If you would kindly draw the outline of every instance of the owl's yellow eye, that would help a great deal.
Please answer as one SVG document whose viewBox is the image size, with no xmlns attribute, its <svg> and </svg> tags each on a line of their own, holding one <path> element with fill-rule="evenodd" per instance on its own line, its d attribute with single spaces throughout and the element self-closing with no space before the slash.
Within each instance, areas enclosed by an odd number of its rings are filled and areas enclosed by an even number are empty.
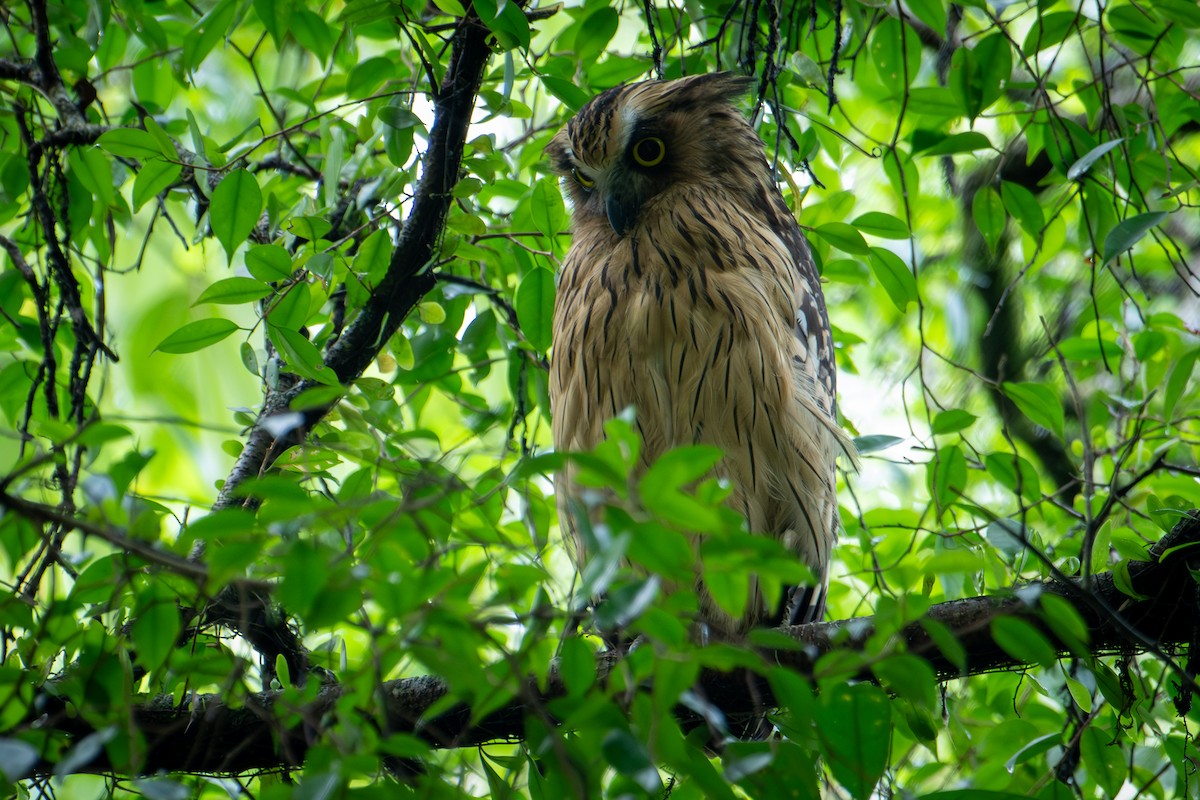
<svg viewBox="0 0 1200 800">
<path fill-rule="evenodd" d="M 637 141 L 632 150 L 632 154 L 636 163 L 644 167 L 654 167 L 661 163 L 665 156 L 665 143 L 659 137 L 647 137 Z"/>
<path fill-rule="evenodd" d="M 572 177 L 582 187 L 589 190 L 594 187 L 595 181 L 585 176 L 577 167 L 572 170 Z"/>
</svg>

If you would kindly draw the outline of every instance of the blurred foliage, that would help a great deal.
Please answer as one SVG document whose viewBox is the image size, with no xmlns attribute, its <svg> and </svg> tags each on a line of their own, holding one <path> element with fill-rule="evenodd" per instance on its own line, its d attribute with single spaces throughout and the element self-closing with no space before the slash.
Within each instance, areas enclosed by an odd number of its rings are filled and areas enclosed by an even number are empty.
<svg viewBox="0 0 1200 800">
<path fill-rule="evenodd" d="M 410 791 L 434 797 L 817 797 L 820 785 L 837 796 L 1042 797 L 1196 797 L 1194 713 L 1176 716 L 1172 668 L 1164 656 L 1055 658 L 1027 623 L 997 620 L 996 639 L 1031 668 L 944 684 L 891 637 L 933 602 L 1004 590 L 1021 580 L 1095 574 L 1139 557 L 1186 508 L 1198 506 L 1200 253 L 1200 7 L 1194 1 L 813 3 L 713 0 L 615 5 L 601 0 L 544 8 L 477 0 L 494 47 L 433 269 L 439 280 L 360 379 L 342 387 L 322 356 L 382 279 L 421 172 L 432 119 L 430 89 L 448 70 L 449 42 L 466 11 L 458 0 L 245 1 L 37 1 L 0 8 L 0 246 L 0 414 L 3 418 L 0 538 L 0 780 L 18 797 L 384 797 L 408 791 L 383 774 L 382 756 L 418 757 L 428 766 Z M 759 93 L 746 101 L 822 269 L 842 374 L 841 408 L 866 457 L 863 471 L 846 477 L 830 597 L 832 618 L 877 614 L 876 643 L 862 655 L 831 654 L 818 668 L 817 685 L 761 663 L 781 703 L 778 739 L 706 749 L 721 733 L 710 702 L 690 691 L 701 668 L 759 663 L 747 648 L 694 645 L 691 634 L 693 554 L 682 530 L 702 530 L 705 581 L 732 604 L 748 568 L 784 584 L 798 567 L 730 519 L 714 481 L 690 488 L 710 454 L 686 451 L 637 481 L 628 476 L 637 437 L 618 419 L 606 444 L 581 460 L 595 484 L 618 489 L 592 566 L 576 579 L 556 531 L 544 364 L 557 263 L 569 245 L 567 211 L 541 153 L 550 136 L 591 95 L 624 81 L 717 69 L 759 75 Z M 269 581 L 318 665 L 347 689 L 304 767 L 283 775 L 134 779 L 146 743 L 129 734 L 131 705 L 147 696 L 214 692 L 231 704 L 274 686 L 299 703 L 319 686 L 259 660 L 226 627 L 196 626 L 192 613 L 230 579 Z M 525 675 L 543 675 L 556 662 L 568 695 L 528 714 L 526 741 L 444 752 L 378 727 L 368 714 L 382 680 L 435 673 L 480 714 L 520 695 Z M 295 410 L 337 403 L 305 439 L 239 491 L 256 502 L 209 512 L 263 396 L 298 375 L 314 383 Z M 576 636 L 576 613 L 603 590 L 605 620 L 647 637 L 604 686 L 595 681 L 596 635 Z M 102 747 L 124 777 L 15 781 L 40 756 L 68 771 Z M 107 735 L 82 741 L 32 722 L 45 692 Z M 59 86 L 38 82 L 37 14 L 47 19 Z M 686 734 L 672 713 L 683 704 L 718 726 Z M 205 542 L 204 579 L 183 559 Z M 1045 605 L 1047 616 L 1070 628 L 1070 609 Z M 882 684 L 848 683 L 865 666 Z"/>
</svg>

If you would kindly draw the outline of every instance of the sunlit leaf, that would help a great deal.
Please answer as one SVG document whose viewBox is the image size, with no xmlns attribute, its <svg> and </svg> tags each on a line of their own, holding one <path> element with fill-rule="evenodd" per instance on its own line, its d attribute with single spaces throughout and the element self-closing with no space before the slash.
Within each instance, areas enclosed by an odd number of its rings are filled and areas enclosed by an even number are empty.
<svg viewBox="0 0 1200 800">
<path fill-rule="evenodd" d="M 197 299 L 193 305 L 198 305 L 202 303 L 227 304 L 236 304 L 250 302 L 263 298 L 273 292 L 270 287 L 253 278 L 233 277 L 220 280 L 206 288 Z"/>
<path fill-rule="evenodd" d="M 1095 147 L 1071 165 L 1067 172 L 1067 180 L 1076 180 L 1088 173 L 1095 163 L 1109 152 L 1123 144 L 1124 139 L 1118 138 L 1104 143 Z"/>
<path fill-rule="evenodd" d="M 1167 380 L 1163 396 L 1164 418 L 1170 421 L 1173 417 L 1175 408 L 1185 389 L 1188 386 L 1197 361 L 1200 356 L 1200 348 L 1193 348 L 1180 357 L 1171 370 Z"/>
<path fill-rule="evenodd" d="M 984 187 L 975 194 L 972 204 L 972 215 L 977 228 L 983 237 L 990 250 L 994 252 L 997 248 L 1006 226 L 1007 220 L 1003 203 L 998 193 L 990 187 Z"/>
<path fill-rule="evenodd" d="M 238 329 L 237 325 L 229 320 L 221 318 L 210 318 L 189 323 L 176 330 L 161 341 L 155 349 L 162 352 L 177 354 L 193 352 L 209 346 L 224 339 Z"/>
<path fill-rule="evenodd" d="M 232 262 L 233 254 L 254 229 L 258 222 L 263 206 L 261 191 L 253 175 L 241 168 L 230 172 L 217 186 L 213 193 L 209 211 L 210 224 L 214 235 L 225 249 L 228 261 Z"/>
<path fill-rule="evenodd" d="M 1103 262 L 1108 262 L 1130 249 L 1152 229 L 1161 223 L 1168 216 L 1166 211 L 1157 211 L 1134 215 L 1125 219 L 1110 230 L 1105 238 L 1103 253 Z"/>
<path fill-rule="evenodd" d="M 911 234 L 906 224 L 901 220 L 891 215 L 881 212 L 867 212 L 854 219 L 851 224 L 861 232 L 889 239 L 907 239 Z"/>
<path fill-rule="evenodd" d="M 820 695 L 817 714 L 819 739 L 833 775 L 852 797 L 864 800 L 870 796 L 884 772 L 891 738 L 889 733 L 890 711 L 888 700 L 878 688 L 868 683 L 835 686 Z"/>
<path fill-rule="evenodd" d="M 860 232 L 849 224 L 838 222 L 831 222 L 817 227 L 813 231 L 816 235 L 842 250 L 855 255 L 868 255 L 872 253 L 872 249 L 867 245 Z"/>
<path fill-rule="evenodd" d="M 529 271 L 521 281 L 516 292 L 515 305 L 522 331 L 533 346 L 539 350 L 544 351 L 549 347 L 551 341 L 555 287 L 553 274 L 547 269 L 536 268 Z"/>
<path fill-rule="evenodd" d="M 870 248 L 868 261 L 873 274 L 878 282 L 885 290 L 895 306 L 902 313 L 906 311 L 909 304 L 919 302 L 919 296 L 916 280 L 907 264 L 896 254 L 883 248 Z"/>
<path fill-rule="evenodd" d="M 142 161 L 153 159 L 161 160 L 165 157 L 175 157 L 175 153 L 164 153 L 158 141 L 147 131 L 134 128 L 114 128 L 103 133 L 97 140 L 97 144 L 103 149 L 113 155 L 136 159 Z"/>
<path fill-rule="evenodd" d="M 1063 407 L 1056 392 L 1051 388 L 1043 384 L 1032 382 L 1013 383 L 1005 382 L 1002 386 L 1004 393 L 1012 400 L 1025 416 L 1037 424 L 1053 432 L 1061 438 L 1064 434 L 1065 420 Z"/>
<path fill-rule="evenodd" d="M 1013 616 L 998 616 L 991 621 L 991 633 L 996 643 L 1011 656 L 1022 663 L 1040 665 L 1046 668 L 1055 662 L 1056 654 L 1053 646 L 1043 633 L 1030 623 Z"/>
<path fill-rule="evenodd" d="M 133 189 L 133 207 L 136 212 L 148 201 L 165 191 L 179 180 L 182 170 L 181 165 L 161 160 L 154 159 L 146 162 L 139 170 L 135 179 Z"/>
<path fill-rule="evenodd" d="M 937 414 L 932 423 L 932 432 L 936 434 L 947 434 L 963 430 L 971 426 L 977 420 L 976 416 L 962 409 L 948 409 Z"/>
</svg>

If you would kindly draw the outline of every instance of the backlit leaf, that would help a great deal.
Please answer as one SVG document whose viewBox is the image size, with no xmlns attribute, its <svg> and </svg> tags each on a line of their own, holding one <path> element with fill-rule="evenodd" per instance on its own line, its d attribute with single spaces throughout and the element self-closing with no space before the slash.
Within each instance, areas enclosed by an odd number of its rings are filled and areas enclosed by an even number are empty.
<svg viewBox="0 0 1200 800">
<path fill-rule="evenodd" d="M 843 684 L 824 690 L 818 699 L 817 728 L 822 751 L 836 780 L 855 798 L 863 800 L 871 796 L 877 783 L 884 773 L 891 739 L 889 702 L 880 689 L 868 682 L 850 685 Z"/>
<path fill-rule="evenodd" d="M 1003 391 L 1016 405 L 1023 414 L 1037 424 L 1055 433 L 1060 439 L 1064 436 L 1065 420 L 1063 407 L 1056 392 L 1046 385 L 1032 382 L 1011 383 L 1006 381 L 1002 386 Z"/>
<path fill-rule="evenodd" d="M 1119 223 L 1110 230 L 1105 238 L 1103 253 L 1103 261 L 1107 263 L 1131 248 L 1147 234 L 1150 230 L 1160 224 L 1168 216 L 1166 211 L 1156 211 L 1139 214 L 1129 217 Z"/>
<path fill-rule="evenodd" d="M 549 347 L 551 339 L 555 286 L 553 274 L 548 270 L 539 267 L 531 270 L 523 277 L 515 295 L 515 307 L 522 331 L 531 345 L 544 353 Z"/>
<path fill-rule="evenodd" d="M 210 318 L 189 323 L 176 330 L 161 341 L 155 349 L 160 352 L 178 354 L 192 352 L 202 349 L 222 340 L 238 329 L 237 325 L 229 320 L 221 318 Z"/>
<path fill-rule="evenodd" d="M 238 169 L 230 172 L 217 186 L 213 192 L 209 210 L 210 225 L 214 235 L 225 249 L 228 261 L 232 262 L 233 254 L 255 228 L 263 207 L 262 193 L 254 176 L 244 170 Z"/>
</svg>

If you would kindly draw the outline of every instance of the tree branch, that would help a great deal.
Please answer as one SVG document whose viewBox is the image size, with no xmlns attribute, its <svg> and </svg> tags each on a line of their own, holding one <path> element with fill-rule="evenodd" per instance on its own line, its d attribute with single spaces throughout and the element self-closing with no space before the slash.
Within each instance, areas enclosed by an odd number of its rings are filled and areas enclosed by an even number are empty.
<svg viewBox="0 0 1200 800">
<path fill-rule="evenodd" d="M 459 177 L 468 129 L 491 50 L 487 43 L 489 32 L 473 14 L 461 20 L 452 42 L 449 66 L 434 99 L 434 120 L 412 206 L 386 273 L 360 313 L 326 351 L 325 361 L 343 385 L 355 380 L 371 364 L 407 316 L 436 283 L 429 266 L 443 231 L 454 187 Z M 297 380 L 283 389 L 268 392 L 257 420 L 214 505 L 218 509 L 251 502 L 236 492 L 245 481 L 264 473 L 290 444 L 304 440 L 315 425 L 330 411 L 334 404 L 304 410 L 297 424 L 282 434 L 271 418 L 289 412 L 294 399 L 318 384 L 308 380 Z M 288 625 L 286 614 L 272 613 L 267 605 L 255 603 L 248 609 L 242 605 L 242 596 L 232 589 L 220 593 L 206 612 L 206 622 L 233 626 L 271 665 L 279 654 L 286 658 L 291 674 L 302 683 L 309 666 L 307 652 Z"/>
<path fill-rule="evenodd" d="M 1079 643 L 1063 639 L 1035 603 L 1041 593 L 1061 597 L 1073 606 L 1088 628 L 1087 650 L 1094 655 L 1144 651 L 1144 640 L 1164 648 L 1193 642 L 1198 621 L 1195 582 L 1190 573 L 1200 559 L 1200 512 L 1194 512 L 1150 550 L 1150 561 L 1130 563 L 1128 572 L 1132 589 L 1145 597 L 1137 601 L 1121 592 L 1112 572 L 1094 576 L 1090 593 L 1077 583 L 1037 582 L 1022 586 L 1018 596 L 979 597 L 946 602 L 931 607 L 923 619 L 900 630 L 888 650 L 913 654 L 927 660 L 941 681 L 1027 666 L 993 639 L 991 621 L 1004 616 L 1020 617 L 1038 628 L 1059 655 L 1079 655 Z M 236 707 L 224 705 L 216 695 L 196 696 L 179 705 L 171 696 L 147 698 L 133 710 L 133 723 L 146 739 L 145 761 L 132 767 L 138 772 L 173 771 L 233 773 L 300 765 L 307 751 L 336 720 L 335 707 L 344 689 L 330 684 L 299 709 L 280 691 L 254 694 Z M 426 716 L 450 694 L 449 684 L 439 677 L 425 676 L 389 681 L 382 685 L 383 715 L 391 732 L 416 734 L 435 748 L 465 747 L 524 737 L 526 715 L 566 692 L 558 675 L 552 671 L 545 682 L 522 676 L 513 679 L 510 702 L 476 722 L 469 707 L 459 704 L 431 719 Z M 783 667 L 811 678 L 818 656 L 835 651 L 864 651 L 877 630 L 872 617 L 776 629 L 799 646 L 759 651 L 761 670 L 703 671 L 696 691 L 730 717 L 760 713 L 775 703 L 767 681 L 755 673 Z M 40 715 L 0 735 L 10 737 L 32 728 L 62 732 L 75 741 L 96 732 L 74 708 L 54 693 L 44 693 L 34 705 Z M 966 655 L 962 662 L 942 652 L 929 632 L 929 620 L 950 631 Z M 73 765 L 80 772 L 129 771 L 130 765 L 111 763 L 102 748 L 91 761 Z M 598 673 L 603 681 L 622 657 L 607 651 L 598 656 Z M 703 724 L 694 712 L 681 709 L 677 712 L 685 727 Z M 34 768 L 35 774 L 48 774 L 55 766 L 46 760 Z M 1185 692 L 1197 688 L 1190 675 L 1181 675 Z M 873 680 L 866 664 L 860 674 L 845 677 Z"/>
<path fill-rule="evenodd" d="M 473 15 L 462 19 L 453 39 L 449 68 L 434 100 L 434 120 L 414 201 L 386 273 L 359 315 L 327 350 L 325 361 L 343 384 L 353 381 L 371 364 L 407 316 L 437 282 L 428 267 L 444 229 L 444 224 L 459 175 L 469 125 L 490 52 L 487 29 Z M 242 502 L 235 491 L 245 480 L 265 472 L 290 442 L 302 440 L 333 406 L 305 411 L 301 425 L 291 430 L 283 443 L 267 420 L 288 410 L 293 399 L 318 384 L 304 379 L 287 390 L 269 395 L 241 454 L 224 485 L 215 507 L 222 508 Z"/>
</svg>

